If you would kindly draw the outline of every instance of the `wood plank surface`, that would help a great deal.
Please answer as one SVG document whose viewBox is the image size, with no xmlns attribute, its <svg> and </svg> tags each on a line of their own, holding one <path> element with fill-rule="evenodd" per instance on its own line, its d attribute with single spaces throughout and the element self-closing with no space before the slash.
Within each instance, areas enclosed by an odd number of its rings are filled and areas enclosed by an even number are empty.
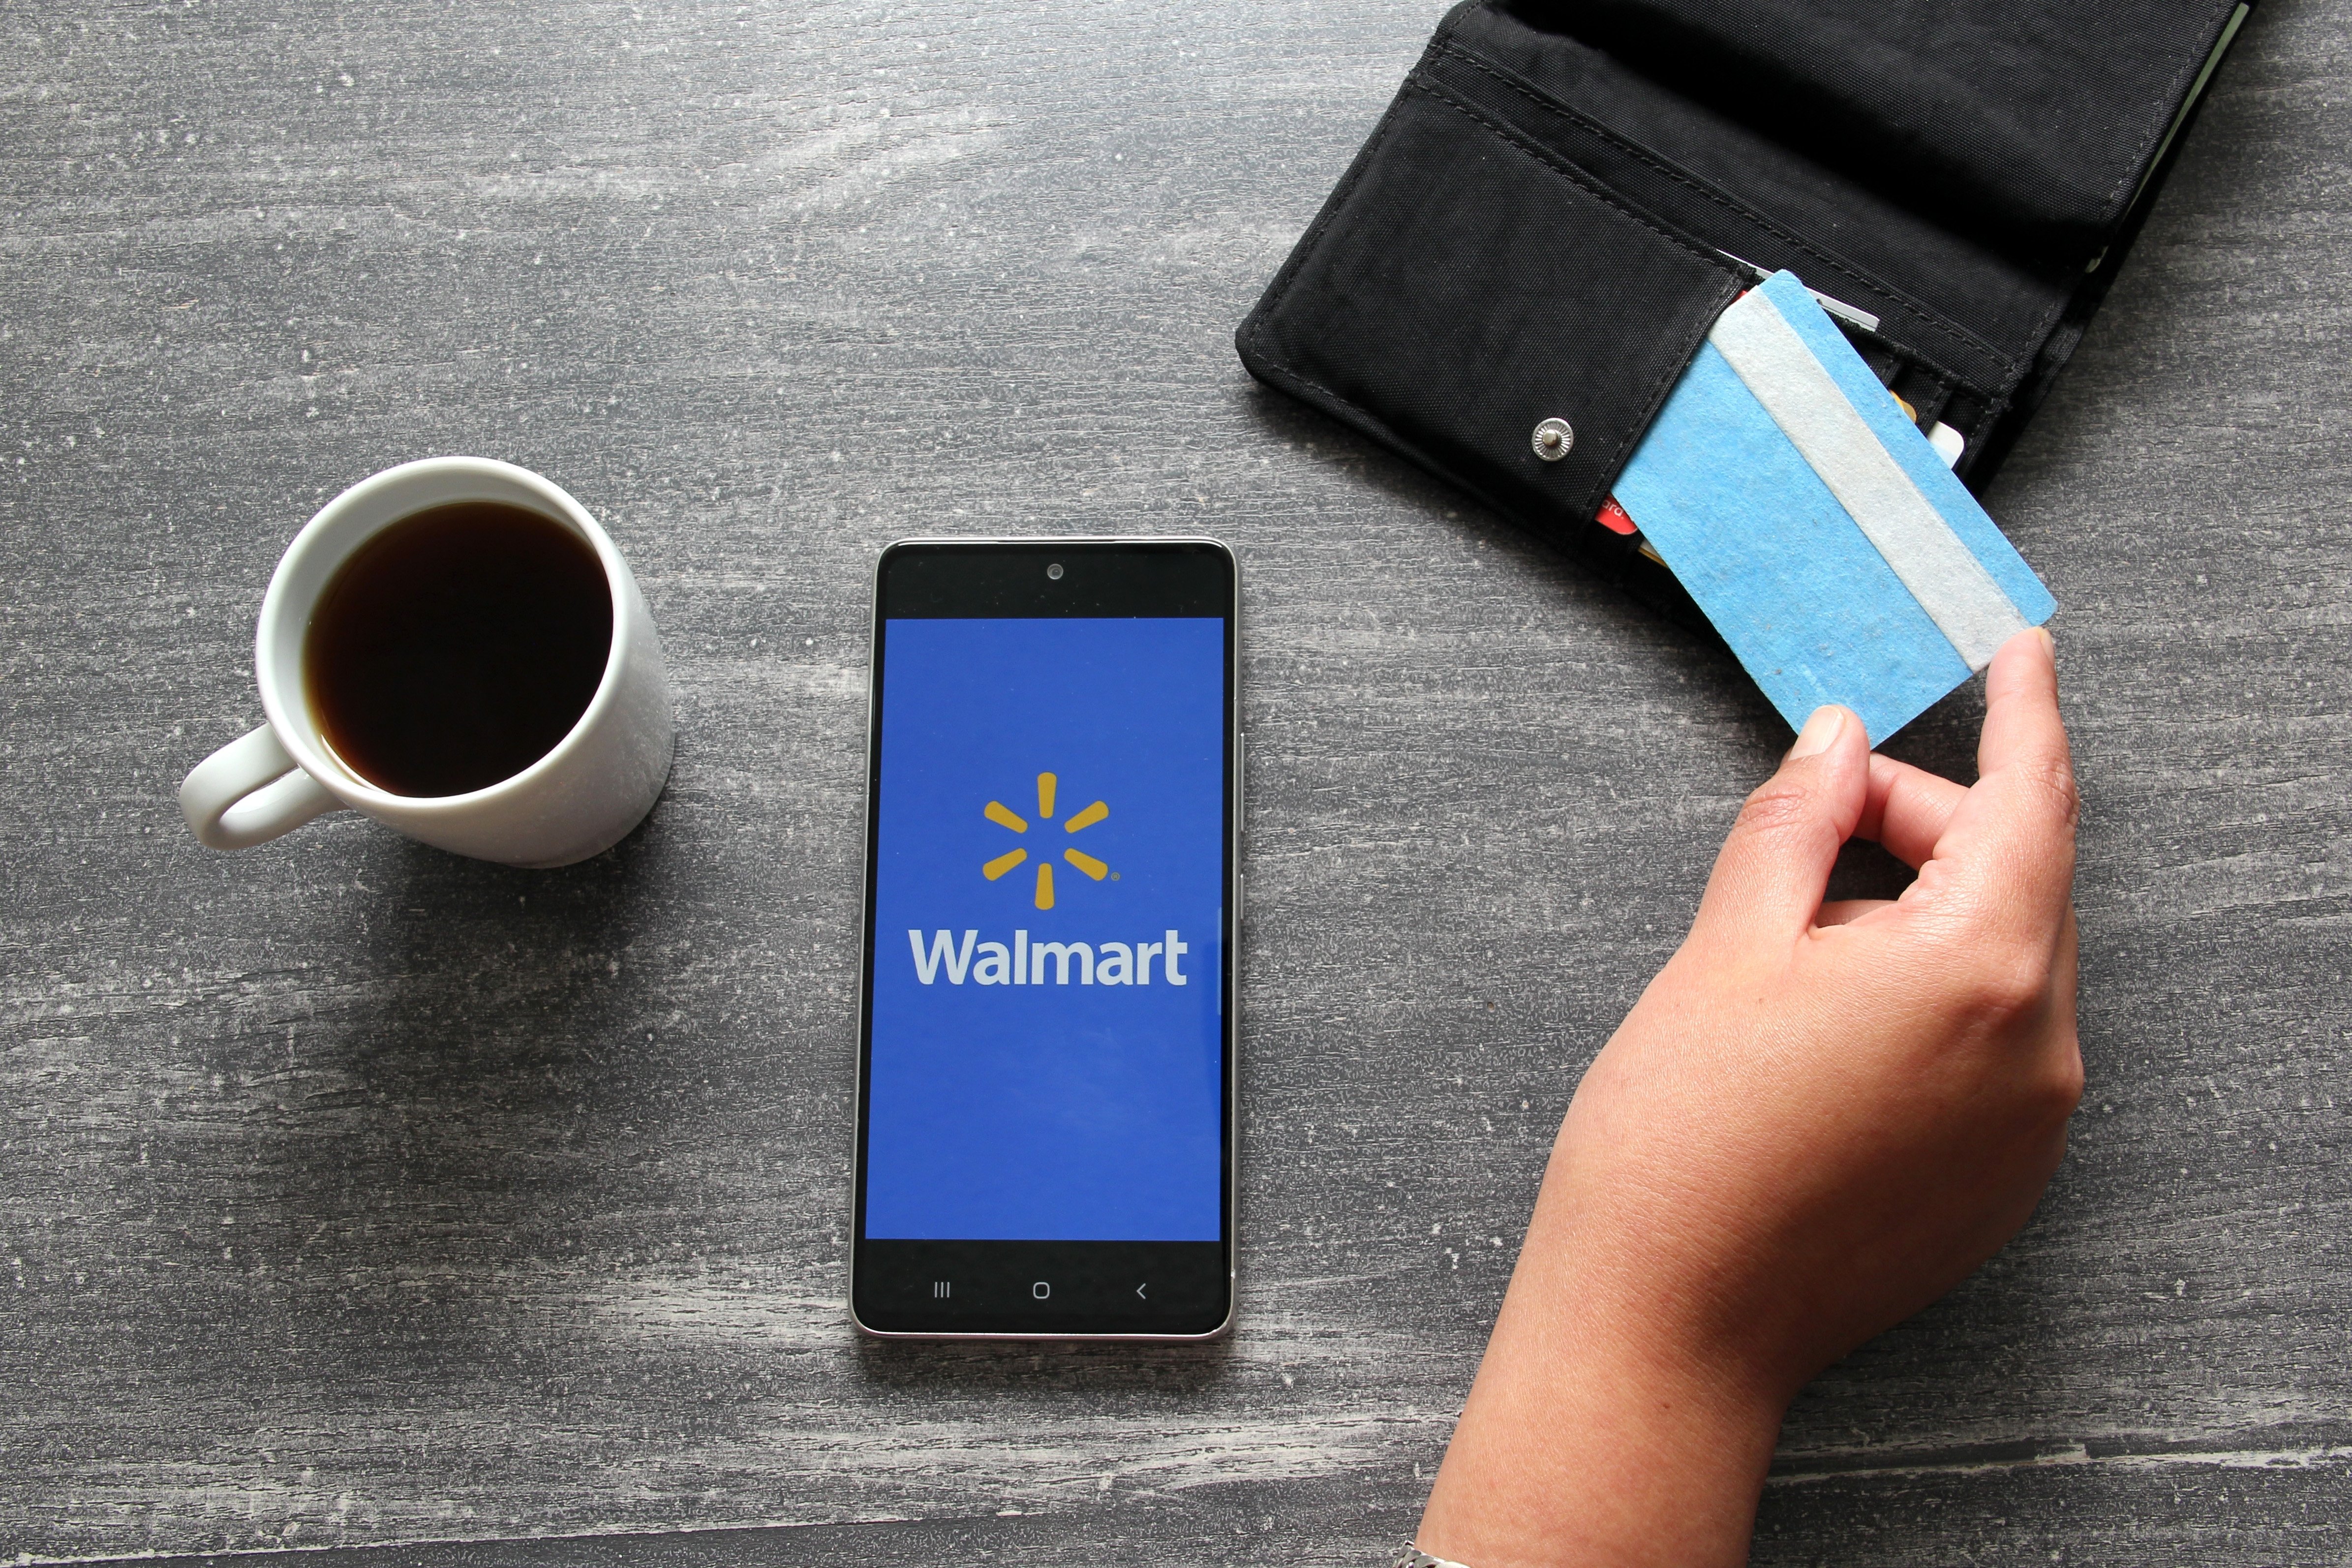
<svg viewBox="0 0 2352 1568">
<path fill-rule="evenodd" d="M 1497 1303 L 1550 1136 L 1581 1068 L 1679 937 L 1720 833 L 1787 733 L 1729 660 L 1418 474 L 1248 382 L 1228 340 L 1427 37 L 1435 6 L 1193 5 L 151 4 L 76 1 L 0 11 L 0 1561 L 340 1544 L 370 1562 L 1372 1563 L 1408 1533 Z M 2347 1122 L 2352 901 L 2352 4 L 2273 0 L 2249 23 L 2137 252 L 1990 502 L 2057 595 L 2064 689 L 2087 796 L 2080 894 L 2088 1092 L 2070 1159 L 2032 1226 L 1973 1282 L 1835 1369 L 1792 1412 L 1758 1535 L 1759 1563 L 2321 1563 L 2352 1558 L 2352 1129 Z M 1244 562 L 1249 778 L 1242 1317 L 1231 1342 L 1198 1350 L 938 1350 L 858 1342 L 844 1313 L 868 574 L 891 537 L 955 531 L 1213 531 Z M 514 872 L 422 849 L 347 813 L 236 857 L 195 847 L 173 800 L 185 769 L 256 722 L 251 627 L 278 553 L 325 497 L 386 464 L 447 450 L 514 459 L 572 489 L 628 552 L 659 623 L 681 701 L 677 769 L 651 822 L 612 854 L 558 873 Z M 1965 774 L 1981 695 L 1969 689 L 1890 749 Z"/>
</svg>

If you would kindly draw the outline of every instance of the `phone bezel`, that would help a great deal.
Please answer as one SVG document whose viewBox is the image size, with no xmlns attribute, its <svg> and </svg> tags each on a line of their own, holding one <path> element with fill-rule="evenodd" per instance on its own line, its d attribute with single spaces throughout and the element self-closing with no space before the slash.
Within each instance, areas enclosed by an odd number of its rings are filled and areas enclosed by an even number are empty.
<svg viewBox="0 0 2352 1568">
<path fill-rule="evenodd" d="M 919 537 L 892 542 L 877 559 L 870 628 L 857 1054 L 854 1128 L 849 1313 L 858 1332 L 878 1339 L 1200 1342 L 1231 1331 L 1237 1304 L 1238 1052 L 1239 1023 L 1238 959 L 1244 887 L 1240 866 L 1244 764 L 1238 685 L 1241 653 L 1239 561 L 1222 541 L 1201 535 L 1087 536 L 1061 537 Z M 917 551 L 992 559 L 1034 557 L 1043 562 L 1055 552 L 1189 554 L 1213 551 L 1223 563 L 1227 585 L 1222 613 L 1226 624 L 1224 784 L 1225 826 L 1221 1034 L 1223 1067 L 1222 1269 L 1224 1310 L 1213 1328 L 1179 1332 L 1121 1329 L 1043 1329 L 879 1328 L 866 1321 L 858 1306 L 859 1263 L 869 1239 L 864 1235 L 867 1142 L 866 1106 L 871 1062 L 872 1001 L 875 973 L 875 883 L 879 851 L 875 814 L 884 688 L 886 580 L 894 563 Z M 966 1242 L 963 1247 L 1034 1247 L 1041 1244 Z M 1116 1244 L 1070 1243 L 1076 1247 Z"/>
</svg>

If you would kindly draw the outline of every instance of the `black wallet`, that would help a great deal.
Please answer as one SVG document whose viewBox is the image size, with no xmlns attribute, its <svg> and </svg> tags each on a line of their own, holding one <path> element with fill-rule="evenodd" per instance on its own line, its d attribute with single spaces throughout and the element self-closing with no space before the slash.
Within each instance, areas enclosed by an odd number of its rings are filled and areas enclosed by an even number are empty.
<svg viewBox="0 0 2352 1568">
<path fill-rule="evenodd" d="M 2079 340 L 2144 216 L 2210 74 L 2249 9 L 2234 0 L 1978 0 L 1963 5 L 1854 0 L 1468 0 L 1449 12 L 1376 129 L 1235 336 L 1250 374 L 1359 430 L 1545 536 L 1574 547 L 1687 616 L 1696 612 L 1669 577 L 1595 519 L 1620 471 L 1724 306 L 1769 271 L 1795 271 L 1925 430 L 1944 424 L 1963 441 L 1955 471 L 1980 492 Z"/>
</svg>

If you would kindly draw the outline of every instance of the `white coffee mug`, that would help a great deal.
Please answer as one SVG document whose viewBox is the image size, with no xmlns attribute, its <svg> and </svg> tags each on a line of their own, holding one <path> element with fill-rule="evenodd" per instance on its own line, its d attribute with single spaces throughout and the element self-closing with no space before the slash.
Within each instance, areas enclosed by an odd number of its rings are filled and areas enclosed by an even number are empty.
<svg viewBox="0 0 2352 1568">
<path fill-rule="evenodd" d="M 257 634 L 255 668 L 267 724 L 213 753 L 189 773 L 179 793 L 185 817 L 199 841 L 216 849 L 241 849 L 276 838 L 322 814 L 348 806 L 418 840 L 462 855 L 528 868 L 558 868 L 595 855 L 623 838 L 650 810 L 665 784 L 673 752 L 674 715 L 662 656 L 647 605 L 621 553 L 589 513 L 562 488 L 523 468 L 474 457 L 444 457 L 406 463 L 365 479 L 332 499 L 302 528 L 277 568 L 264 600 Z M 342 763 L 322 738 L 302 677 L 304 639 L 312 611 L 338 567 L 380 530 L 425 509 L 467 500 L 516 505 L 561 522 L 593 546 L 613 597 L 612 637 L 602 679 L 583 713 L 557 746 L 522 771 L 482 790 L 440 797 L 404 796 L 382 790 Z"/>
</svg>

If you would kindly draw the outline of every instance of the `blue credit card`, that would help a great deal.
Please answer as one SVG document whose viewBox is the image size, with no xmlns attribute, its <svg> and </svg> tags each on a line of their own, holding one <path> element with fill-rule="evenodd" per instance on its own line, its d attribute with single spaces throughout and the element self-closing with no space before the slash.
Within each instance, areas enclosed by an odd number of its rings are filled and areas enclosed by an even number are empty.
<svg viewBox="0 0 2352 1568">
<path fill-rule="evenodd" d="M 2052 595 L 1797 279 L 1782 270 L 1725 310 L 1616 482 L 1615 497 L 1793 729 L 1822 704 L 1841 703 L 1859 714 L 1874 746 L 1982 668 L 2008 636 L 2047 620 L 2056 608 Z"/>
</svg>

